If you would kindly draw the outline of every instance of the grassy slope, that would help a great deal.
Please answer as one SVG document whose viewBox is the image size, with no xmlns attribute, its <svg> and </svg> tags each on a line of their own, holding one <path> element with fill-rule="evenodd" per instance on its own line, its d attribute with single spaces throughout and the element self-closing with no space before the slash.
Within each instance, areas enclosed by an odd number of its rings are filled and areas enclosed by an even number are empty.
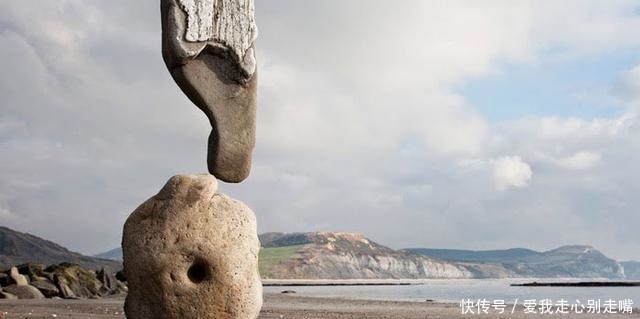
<svg viewBox="0 0 640 319">
<path fill-rule="evenodd" d="M 298 251 L 302 249 L 306 245 L 295 245 L 293 246 L 263 248 L 260 250 L 259 261 L 260 259 L 259 267 L 260 273 L 263 278 L 271 278 L 271 269 L 282 262 L 287 260 L 295 256 Z"/>
</svg>

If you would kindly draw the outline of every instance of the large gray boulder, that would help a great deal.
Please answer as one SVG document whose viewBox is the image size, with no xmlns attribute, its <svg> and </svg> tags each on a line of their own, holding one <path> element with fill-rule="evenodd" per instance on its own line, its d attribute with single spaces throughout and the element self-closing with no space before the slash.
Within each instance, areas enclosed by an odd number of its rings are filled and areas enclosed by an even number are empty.
<svg viewBox="0 0 640 319">
<path fill-rule="evenodd" d="M 3 291 L 18 297 L 18 299 L 42 299 L 46 297 L 36 288 L 32 286 L 28 285 L 11 285 L 6 287 L 3 287 Z"/>
<path fill-rule="evenodd" d="M 0 290 L 0 299 L 13 300 L 18 299 L 18 297 L 14 295 L 4 291 L 1 288 Z M 0 318 L 2 318 L 1 316 Z"/>
<path fill-rule="evenodd" d="M 98 279 L 95 272 L 85 269 L 79 265 L 68 263 L 63 263 L 56 265 L 50 265 L 45 271 L 51 273 L 55 284 L 59 290 L 60 296 L 65 299 L 83 299 L 96 298 L 100 296 L 102 284 Z"/>
<path fill-rule="evenodd" d="M 38 289 L 46 298 L 51 298 L 60 296 L 60 292 L 56 285 L 52 283 L 47 280 L 38 280 L 31 282 L 31 284 L 30 285 Z"/>
<path fill-rule="evenodd" d="M 0 287 L 7 286 L 13 283 L 8 274 L 4 272 L 0 272 Z"/>
<path fill-rule="evenodd" d="M 237 319 L 257 319 L 262 303 L 262 289 L 258 271 L 259 244 L 255 217 L 251 210 L 242 203 L 217 192 L 217 181 L 212 175 L 179 175 L 171 178 L 157 195 L 148 200 L 135 210 L 125 223 L 122 240 L 124 264 L 129 290 L 125 304 L 125 311 L 128 319 Z"/>
<path fill-rule="evenodd" d="M 31 263 L 27 263 L 16 266 L 18 272 L 28 278 L 30 282 L 48 280 L 49 278 L 45 272 L 46 266 L 42 264 Z"/>
<path fill-rule="evenodd" d="M 224 182 L 242 182 L 250 173 L 252 152 L 255 144 L 255 127 L 257 78 L 254 42 L 257 36 L 253 0 L 161 0 L 162 32 L 162 54 L 166 65 L 177 84 L 193 103 L 206 114 L 212 127 L 208 142 L 208 150 L 207 161 L 209 172 Z"/>
<path fill-rule="evenodd" d="M 127 292 L 127 287 L 121 282 L 117 279 L 115 275 L 108 272 L 104 268 L 96 272 L 97 279 L 103 284 L 100 290 L 101 295 L 111 295 L 125 293 Z"/>
</svg>

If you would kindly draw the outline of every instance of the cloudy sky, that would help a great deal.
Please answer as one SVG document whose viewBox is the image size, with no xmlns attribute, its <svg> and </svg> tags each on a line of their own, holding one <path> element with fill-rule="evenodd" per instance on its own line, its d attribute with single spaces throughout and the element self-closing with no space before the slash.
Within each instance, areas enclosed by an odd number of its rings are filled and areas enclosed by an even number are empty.
<svg viewBox="0 0 640 319">
<path fill-rule="evenodd" d="M 486 249 L 518 247 L 546 250 L 568 244 L 591 244 L 613 258 L 640 260 L 640 213 L 640 118 L 640 4 L 636 1 L 500 1 L 256 0 L 258 25 L 259 95 L 257 144 L 252 175 L 242 185 L 223 184 L 220 189 L 254 208 L 261 231 L 354 231 L 394 248 L 415 247 Z M 84 253 L 96 253 L 119 246 L 123 221 L 138 205 L 154 194 L 173 174 L 206 172 L 206 142 L 209 131 L 207 118 L 188 101 L 171 78 L 161 58 L 159 0 L 24 0 L 2 2 L 0 11 L 0 224 L 42 236 Z"/>
</svg>

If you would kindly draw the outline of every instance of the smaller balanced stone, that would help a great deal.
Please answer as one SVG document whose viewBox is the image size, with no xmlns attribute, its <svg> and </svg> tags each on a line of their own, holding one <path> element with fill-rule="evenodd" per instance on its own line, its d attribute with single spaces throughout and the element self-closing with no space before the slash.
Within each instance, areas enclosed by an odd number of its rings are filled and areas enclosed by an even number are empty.
<svg viewBox="0 0 640 319">
<path fill-rule="evenodd" d="M 255 215 L 247 206 L 218 192 L 216 178 L 210 175 L 179 175 L 171 178 L 158 194 L 148 200 L 135 210 L 125 223 L 122 242 L 125 272 L 129 283 L 129 292 L 124 303 L 127 319 L 256 319 L 262 305 L 262 288 L 258 270 L 259 245 Z"/>
<path fill-rule="evenodd" d="M 174 80 L 191 101 L 207 115 L 212 128 L 208 141 L 207 163 L 209 172 L 221 180 L 227 182 L 240 182 L 247 178 L 250 172 L 252 152 L 255 144 L 255 125 L 257 90 L 257 78 L 254 42 L 257 36 L 257 29 L 254 16 L 254 0 L 161 0 L 162 30 L 162 53 L 164 61 Z"/>
</svg>

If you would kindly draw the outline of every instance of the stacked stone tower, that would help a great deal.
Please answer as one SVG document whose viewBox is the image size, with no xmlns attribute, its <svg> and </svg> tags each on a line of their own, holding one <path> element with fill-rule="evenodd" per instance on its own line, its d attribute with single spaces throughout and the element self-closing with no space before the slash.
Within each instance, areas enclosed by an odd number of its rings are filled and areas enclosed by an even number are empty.
<svg viewBox="0 0 640 319">
<path fill-rule="evenodd" d="M 126 317 L 130 319 L 256 319 L 262 304 L 262 288 L 258 271 L 259 245 L 255 215 L 247 206 L 218 192 L 218 181 L 237 183 L 247 178 L 250 172 L 252 152 L 255 144 L 255 124 L 257 77 L 254 43 L 257 36 L 253 0 L 161 0 L 162 32 L 162 55 L 172 77 L 185 94 L 209 119 L 212 129 L 208 141 L 207 164 L 210 175 L 178 175 L 171 178 L 159 192 L 136 209 L 125 222 L 122 241 L 125 271 L 129 286 L 129 292 L 125 304 Z"/>
</svg>

